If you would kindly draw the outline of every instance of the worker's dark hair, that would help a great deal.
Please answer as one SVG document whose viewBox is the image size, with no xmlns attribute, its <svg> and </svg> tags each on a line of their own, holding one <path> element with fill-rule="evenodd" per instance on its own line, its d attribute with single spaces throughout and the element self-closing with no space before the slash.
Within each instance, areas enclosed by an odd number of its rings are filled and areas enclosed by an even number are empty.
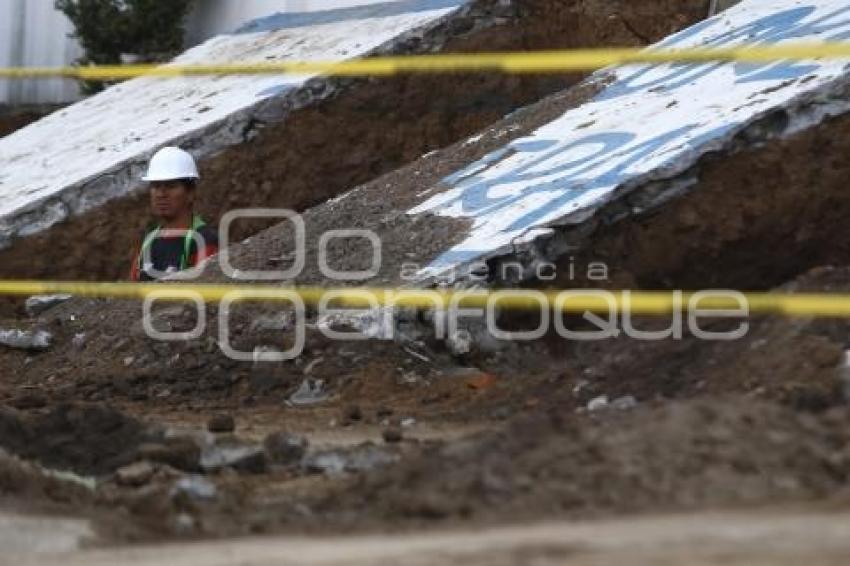
<svg viewBox="0 0 850 566">
<path fill-rule="evenodd" d="M 193 190 L 197 187 L 198 180 L 194 178 L 185 178 L 180 180 L 189 190 Z"/>
</svg>

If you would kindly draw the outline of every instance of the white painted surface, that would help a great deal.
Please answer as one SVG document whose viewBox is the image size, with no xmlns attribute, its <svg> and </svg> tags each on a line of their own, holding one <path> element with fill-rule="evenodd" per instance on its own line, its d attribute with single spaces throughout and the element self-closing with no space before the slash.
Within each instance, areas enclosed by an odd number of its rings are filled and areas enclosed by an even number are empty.
<svg viewBox="0 0 850 566">
<path fill-rule="evenodd" d="M 201 0 L 196 1 L 187 20 L 186 31 L 187 46 L 196 45 L 216 35 L 231 32 L 251 20 L 272 15 L 278 12 L 310 12 L 381 3 L 387 0 Z"/>
<path fill-rule="evenodd" d="M 0 0 L 0 67 L 15 66 L 69 66 L 83 54 L 77 40 L 68 37 L 75 29 L 63 14 L 54 8 L 54 0 Z M 279 13 L 317 12 L 368 5 L 405 2 L 403 0 L 196 0 L 186 20 L 186 47 L 196 46 L 217 35 L 230 33 L 254 19 L 267 17 Z M 51 79 L 0 80 L 0 103 L 17 104 L 50 104 L 72 102 L 82 98 L 75 80 Z"/>
<path fill-rule="evenodd" d="M 612 71 L 615 81 L 590 102 L 568 112 L 527 137 L 515 141 L 442 181 L 451 188 L 435 195 L 410 211 L 411 215 L 427 212 L 445 216 L 474 219 L 474 226 L 463 242 L 446 252 L 420 273 L 425 277 L 452 272 L 482 258 L 508 252 L 517 240 L 546 226 L 578 223 L 618 193 L 653 179 L 671 178 L 689 169 L 704 152 L 722 147 L 734 134 L 763 115 L 790 105 L 801 97 L 812 96 L 849 77 L 847 61 L 775 63 L 760 66 L 719 63 L 703 65 L 626 66 Z M 668 47 L 737 44 L 751 42 L 850 40 L 850 0 L 748 0 L 726 12 L 671 37 L 659 44 Z M 849 111 L 850 101 L 834 101 L 807 117 L 792 127 L 805 127 L 806 121 L 822 119 L 822 114 Z"/>
<path fill-rule="evenodd" d="M 62 13 L 54 9 L 52 0 L 0 0 L 0 67 L 19 66 L 56 66 L 70 63 L 80 56 L 81 50 L 77 42 L 67 35 L 73 31 L 73 26 Z M 80 94 L 76 82 L 60 79 L 20 80 L 13 81 L 0 79 L 0 103 L 18 104 L 25 103 L 59 103 L 75 100 Z"/>
<path fill-rule="evenodd" d="M 194 151 L 196 157 L 242 141 L 245 114 L 271 98 L 301 86 L 310 76 L 230 76 L 171 79 L 143 78 L 124 82 L 0 139 L 0 248 L 7 246 L 14 236 L 27 236 L 139 187 L 141 171 L 152 152 L 164 145 L 179 145 L 191 140 L 190 147 L 203 147 L 203 151 Z M 448 15 L 464 2 L 455 0 L 454 8 L 441 7 L 429 10 L 427 6 L 448 6 L 447 0 L 415 0 L 417 9 L 380 17 L 373 13 L 359 19 L 355 13 L 318 25 L 287 26 L 277 31 L 218 36 L 176 58 L 175 64 L 231 62 L 264 62 L 283 59 L 346 59 L 360 56 L 408 31 Z M 191 137 L 203 129 L 202 140 Z"/>
</svg>

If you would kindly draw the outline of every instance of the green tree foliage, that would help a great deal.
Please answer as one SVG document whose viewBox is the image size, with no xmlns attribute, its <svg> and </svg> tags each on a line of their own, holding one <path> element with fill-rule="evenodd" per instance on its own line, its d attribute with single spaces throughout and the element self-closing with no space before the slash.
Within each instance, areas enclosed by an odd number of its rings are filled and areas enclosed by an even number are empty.
<svg viewBox="0 0 850 566">
<path fill-rule="evenodd" d="M 55 0 L 55 7 L 65 14 L 76 28 L 73 37 L 78 39 L 86 54 L 77 62 L 82 65 L 97 64 L 120 64 L 122 54 L 133 54 L 139 57 L 139 62 L 156 62 L 167 61 L 182 50 L 184 38 L 184 21 L 193 0 Z M 102 90 L 104 83 L 87 81 L 83 83 L 83 91 L 89 94 Z"/>
</svg>

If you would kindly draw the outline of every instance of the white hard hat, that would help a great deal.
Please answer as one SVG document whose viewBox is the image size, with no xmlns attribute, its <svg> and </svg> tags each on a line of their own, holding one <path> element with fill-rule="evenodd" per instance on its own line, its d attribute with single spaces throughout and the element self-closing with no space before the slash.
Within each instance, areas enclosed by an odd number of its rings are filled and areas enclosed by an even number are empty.
<svg viewBox="0 0 850 566">
<path fill-rule="evenodd" d="M 187 152 L 177 147 L 164 147 L 155 153 L 150 161 L 146 175 L 141 179 L 146 182 L 162 181 L 182 179 L 198 179 L 199 175 L 194 158 Z"/>
</svg>

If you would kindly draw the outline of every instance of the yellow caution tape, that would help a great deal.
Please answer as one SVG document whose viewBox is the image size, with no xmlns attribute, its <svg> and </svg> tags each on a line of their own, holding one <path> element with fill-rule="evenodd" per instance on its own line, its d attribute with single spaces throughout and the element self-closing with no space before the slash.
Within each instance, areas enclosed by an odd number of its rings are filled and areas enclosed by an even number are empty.
<svg viewBox="0 0 850 566">
<path fill-rule="evenodd" d="M 771 314 L 795 317 L 850 317 L 850 294 L 788 294 L 757 292 L 711 291 L 694 292 L 571 290 L 556 291 L 510 290 L 475 290 L 394 289 L 291 287 L 263 285 L 235 285 L 170 283 L 103 283 L 48 281 L 8 281 L 0 281 L 0 295 L 14 295 L 69 294 L 80 297 L 126 299 L 143 299 L 150 296 L 160 300 L 184 301 L 193 298 L 210 304 L 225 300 L 291 303 L 298 298 L 306 305 L 328 305 L 332 307 L 369 308 L 380 306 L 419 308 L 484 308 L 490 305 L 503 309 L 539 311 L 543 308 L 568 313 L 611 313 L 625 310 L 635 315 L 662 315 L 677 311 L 691 310 L 755 314 Z"/>
<path fill-rule="evenodd" d="M 509 73 L 551 73 L 593 70 L 609 66 L 640 63 L 702 63 L 714 61 L 727 61 L 761 63 L 783 60 L 850 59 L 850 42 L 795 43 L 712 48 L 706 47 L 673 49 L 649 48 L 616 48 L 523 52 L 420 55 L 376 57 L 343 61 L 293 61 L 248 63 L 140 65 L 131 65 L 67 67 L 24 67 L 0 68 L 0 78 L 20 79 L 25 78 L 65 77 L 89 80 L 103 80 L 124 79 L 143 76 L 169 78 L 189 76 L 222 75 L 275 75 L 279 74 L 353 76 L 384 76 L 409 73 L 436 73 L 482 71 Z"/>
</svg>

